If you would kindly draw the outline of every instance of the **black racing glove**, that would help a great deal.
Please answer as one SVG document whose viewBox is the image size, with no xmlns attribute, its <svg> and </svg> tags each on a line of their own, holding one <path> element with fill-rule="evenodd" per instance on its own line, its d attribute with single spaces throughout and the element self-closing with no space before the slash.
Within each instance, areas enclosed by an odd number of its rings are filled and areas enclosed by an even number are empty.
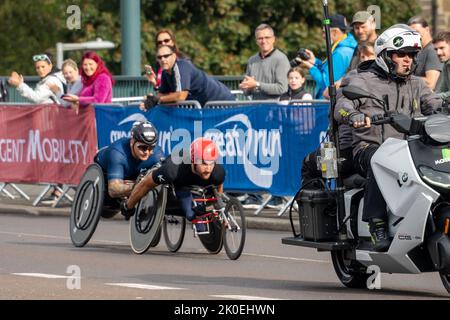
<svg viewBox="0 0 450 320">
<path fill-rule="evenodd" d="M 159 99 L 158 97 L 151 94 L 149 94 L 148 96 L 147 94 L 146 100 L 144 102 L 144 106 L 146 111 L 150 110 L 152 108 L 158 104 L 159 103 Z"/>
<path fill-rule="evenodd" d="M 366 115 L 360 112 L 357 112 L 350 115 L 349 120 L 349 125 L 352 126 L 356 122 L 360 122 L 364 123 Z"/>
<path fill-rule="evenodd" d="M 125 220 L 129 220 L 131 216 L 133 216 L 135 212 L 135 208 L 133 208 L 129 209 L 127 206 L 127 200 L 123 200 L 120 205 L 121 214 L 125 217 Z"/>
</svg>

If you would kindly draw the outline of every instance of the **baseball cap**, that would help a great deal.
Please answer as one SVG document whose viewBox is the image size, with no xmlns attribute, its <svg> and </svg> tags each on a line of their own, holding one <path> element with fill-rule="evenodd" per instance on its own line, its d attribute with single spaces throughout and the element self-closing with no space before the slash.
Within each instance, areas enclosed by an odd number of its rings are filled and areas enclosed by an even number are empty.
<svg viewBox="0 0 450 320">
<path fill-rule="evenodd" d="M 371 17 L 373 17 L 369 12 L 365 11 L 359 11 L 354 14 L 351 25 L 352 25 L 355 23 L 364 23 L 368 21 Z"/>
<path fill-rule="evenodd" d="M 342 30 L 346 30 L 347 28 L 347 24 L 346 19 L 343 15 L 337 14 L 333 15 L 332 15 L 328 18 L 330 18 L 330 28 L 338 28 Z"/>
</svg>

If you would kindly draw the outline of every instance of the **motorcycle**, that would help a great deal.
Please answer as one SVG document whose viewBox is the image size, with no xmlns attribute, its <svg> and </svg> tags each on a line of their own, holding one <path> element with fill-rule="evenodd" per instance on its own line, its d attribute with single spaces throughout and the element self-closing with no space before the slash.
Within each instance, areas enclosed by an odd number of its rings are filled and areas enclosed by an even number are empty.
<svg viewBox="0 0 450 320">
<path fill-rule="evenodd" d="M 337 214 L 338 201 L 336 190 L 327 189 L 325 184 L 323 190 L 301 189 L 296 197 L 299 208 L 300 235 L 294 231 L 294 237 L 282 238 L 283 244 L 315 248 L 319 251 L 330 251 L 334 269 L 341 282 L 346 286 L 352 288 L 373 288 L 374 272 L 416 274 L 424 272 L 438 272 L 446 290 L 450 293 L 450 236 L 449 232 L 450 216 L 450 117 L 444 113 L 414 119 L 402 114 L 386 114 L 372 118 L 372 125 L 390 124 L 399 132 L 405 134 L 406 140 L 388 138 L 375 153 L 371 161 L 373 173 L 387 205 L 389 232 L 391 243 L 387 252 L 376 252 L 372 250 L 373 245 L 370 236 L 368 224 L 362 220 L 364 188 L 356 185 L 351 181 L 361 180 L 350 177 L 344 181 L 343 202 L 344 214 Z M 343 89 L 344 96 L 351 100 L 365 98 L 374 99 L 384 103 L 366 91 L 353 86 L 349 86 Z M 294 230 L 294 223 L 291 216 L 291 224 Z"/>
</svg>

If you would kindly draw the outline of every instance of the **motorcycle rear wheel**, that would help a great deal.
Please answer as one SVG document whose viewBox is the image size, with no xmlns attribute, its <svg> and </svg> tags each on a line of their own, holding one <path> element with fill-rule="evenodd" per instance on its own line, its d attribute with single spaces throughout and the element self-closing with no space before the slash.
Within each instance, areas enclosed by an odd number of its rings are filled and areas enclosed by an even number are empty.
<svg viewBox="0 0 450 320">
<path fill-rule="evenodd" d="M 448 273 L 446 273 L 440 272 L 440 277 L 443 284 L 448 293 L 450 294 L 450 274 Z"/>
<path fill-rule="evenodd" d="M 334 269 L 341 283 L 350 288 L 367 288 L 367 280 L 370 275 L 365 272 L 366 268 L 362 265 L 356 261 L 347 258 L 348 250 L 337 250 L 335 251 L 331 251 L 331 255 Z"/>
</svg>

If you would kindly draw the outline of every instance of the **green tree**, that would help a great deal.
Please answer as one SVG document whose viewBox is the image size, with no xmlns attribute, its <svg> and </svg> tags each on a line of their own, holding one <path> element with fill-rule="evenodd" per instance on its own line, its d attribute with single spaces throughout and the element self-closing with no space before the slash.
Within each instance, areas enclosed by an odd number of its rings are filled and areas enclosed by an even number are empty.
<svg viewBox="0 0 450 320">
<path fill-rule="evenodd" d="M 262 22 L 270 24 L 275 30 L 278 39 L 277 46 L 292 58 L 300 47 L 310 48 L 320 57 L 325 58 L 325 45 L 322 35 L 323 8 L 321 0 L 176 0 L 141 0 L 141 47 L 142 63 L 153 63 L 155 59 L 154 35 L 160 28 L 169 28 L 175 32 L 180 49 L 193 59 L 195 64 L 210 74 L 240 75 L 244 72 L 248 58 L 257 51 L 254 36 L 254 29 Z M 121 64 L 120 1 L 100 0 L 87 1 L 77 0 L 2 0 L 0 7 L 0 42 L 2 46 L 2 59 L 0 59 L 0 74 L 7 75 L 13 70 L 29 75 L 35 74 L 31 56 L 49 49 L 55 51 L 56 42 L 80 42 L 93 40 L 98 37 L 115 42 L 118 46 L 113 50 L 99 51 L 113 74 L 121 74 Z M 378 5 L 381 10 L 381 26 L 383 30 L 394 23 L 405 22 L 409 17 L 421 12 L 416 2 L 400 2 L 396 0 L 335 0 L 329 2 L 331 14 L 338 12 L 346 16 L 349 21 L 355 11 L 366 9 L 370 5 Z M 66 21 L 70 14 L 66 13 L 68 5 L 78 5 L 81 10 L 81 29 L 69 30 L 66 25 Z M 64 55 L 79 61 L 82 52 L 69 52 Z"/>
</svg>

